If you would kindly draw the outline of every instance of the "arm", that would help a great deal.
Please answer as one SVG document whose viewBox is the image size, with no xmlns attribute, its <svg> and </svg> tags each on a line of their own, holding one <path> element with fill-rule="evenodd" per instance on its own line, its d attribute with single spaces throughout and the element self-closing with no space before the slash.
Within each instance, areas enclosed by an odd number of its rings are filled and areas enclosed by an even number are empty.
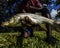
<svg viewBox="0 0 60 48">
<path fill-rule="evenodd" d="M 39 10 L 43 8 L 42 4 L 40 2 L 39 0 L 32 0 L 28 2 L 26 7 L 30 9 Z M 37 5 L 35 6 L 35 5 Z M 36 6 L 38 6 L 36 7 Z"/>
<path fill-rule="evenodd" d="M 36 0 L 36 5 L 41 8 L 43 7 L 40 1 L 38 0 Z"/>
<path fill-rule="evenodd" d="M 43 7 L 39 8 L 39 7 L 30 6 L 30 8 L 35 10 L 39 10 L 43 9 Z"/>
</svg>

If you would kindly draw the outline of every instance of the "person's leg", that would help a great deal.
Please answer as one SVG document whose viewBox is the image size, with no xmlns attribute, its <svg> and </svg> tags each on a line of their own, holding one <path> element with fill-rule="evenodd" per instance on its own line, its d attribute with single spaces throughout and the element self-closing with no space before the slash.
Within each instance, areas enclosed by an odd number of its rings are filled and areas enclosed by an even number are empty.
<svg viewBox="0 0 60 48">
<path fill-rule="evenodd" d="M 47 36 L 46 41 L 51 44 L 56 44 L 58 40 L 52 36 L 52 26 L 50 24 L 46 23 L 46 29 L 47 27 L 46 36 Z M 44 13 L 45 12 L 44 16 L 45 14 L 45 18 L 46 17 L 50 19 L 51 19 L 51 16 L 49 12 L 48 9 L 45 9 Z M 47 10 L 48 12 L 46 12 Z"/>
<path fill-rule="evenodd" d="M 47 32 L 46 30 L 47 37 L 51 37 L 52 35 L 52 26 L 50 24 L 46 23 Z M 51 18 L 50 14 L 45 15 L 47 16 L 47 18 L 51 19 Z"/>
<path fill-rule="evenodd" d="M 46 34 L 47 38 L 51 37 L 52 35 L 52 29 L 50 24 L 46 23 L 46 27 L 47 29 Z"/>
<path fill-rule="evenodd" d="M 30 33 L 31 31 L 30 37 L 33 37 L 34 36 L 33 31 L 33 29 L 31 27 L 30 30 L 31 28 Z"/>
<path fill-rule="evenodd" d="M 52 36 L 52 28 L 50 24 L 46 23 L 46 27 L 47 29 L 46 34 L 47 38 Z M 43 16 L 47 18 L 51 19 L 51 16 L 48 9 L 47 8 L 43 8 L 42 13 Z"/>
<path fill-rule="evenodd" d="M 30 37 L 31 33 L 31 31 L 27 28 L 26 28 L 23 33 L 23 37 L 25 38 Z"/>
<path fill-rule="evenodd" d="M 26 38 L 30 35 L 26 32 L 25 31 L 23 37 Z"/>
<path fill-rule="evenodd" d="M 32 26 L 27 28 L 29 31 L 28 33 L 30 37 L 33 37 L 33 31 Z"/>
<path fill-rule="evenodd" d="M 46 8 L 44 8 L 40 10 L 37 12 L 41 12 L 42 16 L 46 17 L 47 18 L 51 19 L 51 16 L 48 9 Z M 52 36 L 52 29 L 50 24 L 46 23 L 46 29 L 47 27 L 46 36 L 48 37 Z"/>
</svg>

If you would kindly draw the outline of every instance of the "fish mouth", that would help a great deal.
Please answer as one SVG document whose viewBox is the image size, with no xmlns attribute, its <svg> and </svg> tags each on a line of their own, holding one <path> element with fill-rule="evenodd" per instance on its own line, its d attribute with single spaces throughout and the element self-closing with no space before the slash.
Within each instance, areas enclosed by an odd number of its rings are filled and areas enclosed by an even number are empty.
<svg viewBox="0 0 60 48">
<path fill-rule="evenodd" d="M 6 26 L 10 23 L 7 22 L 2 22 L 1 26 Z"/>
</svg>

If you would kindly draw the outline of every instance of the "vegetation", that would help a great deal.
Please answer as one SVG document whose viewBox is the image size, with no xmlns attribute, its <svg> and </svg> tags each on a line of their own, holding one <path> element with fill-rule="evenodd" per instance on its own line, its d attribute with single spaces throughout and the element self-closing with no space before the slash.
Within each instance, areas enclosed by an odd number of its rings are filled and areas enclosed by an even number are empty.
<svg viewBox="0 0 60 48">
<path fill-rule="evenodd" d="M 58 42 L 57 40 L 57 44 L 50 44 L 45 41 L 46 35 L 47 34 L 43 31 L 38 31 L 34 32 L 34 37 L 30 37 L 26 38 L 18 37 L 19 34 L 20 36 L 20 32 L 16 32 L 8 33 L 0 33 L 0 48 L 3 48 L 1 47 L 6 48 L 60 48 L 60 38 L 60 33 L 59 33 L 55 31 L 53 31 L 52 36 L 56 38 L 58 40 L 59 40 Z"/>
</svg>

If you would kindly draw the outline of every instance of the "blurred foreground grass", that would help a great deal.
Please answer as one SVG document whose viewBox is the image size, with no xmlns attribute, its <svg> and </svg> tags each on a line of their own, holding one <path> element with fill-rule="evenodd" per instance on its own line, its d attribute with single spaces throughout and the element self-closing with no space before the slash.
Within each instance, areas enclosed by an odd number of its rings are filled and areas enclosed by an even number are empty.
<svg viewBox="0 0 60 48">
<path fill-rule="evenodd" d="M 0 33 L 0 48 L 60 48 L 60 33 L 59 33 L 55 31 L 52 32 L 52 36 L 59 40 L 57 45 L 53 45 L 46 43 L 45 39 L 46 37 L 46 33 L 43 31 L 38 31 L 34 32 L 34 37 L 24 38 L 18 37 L 20 38 L 19 40 L 17 36 L 20 35 L 20 32 L 16 32 L 6 33 Z"/>
</svg>

